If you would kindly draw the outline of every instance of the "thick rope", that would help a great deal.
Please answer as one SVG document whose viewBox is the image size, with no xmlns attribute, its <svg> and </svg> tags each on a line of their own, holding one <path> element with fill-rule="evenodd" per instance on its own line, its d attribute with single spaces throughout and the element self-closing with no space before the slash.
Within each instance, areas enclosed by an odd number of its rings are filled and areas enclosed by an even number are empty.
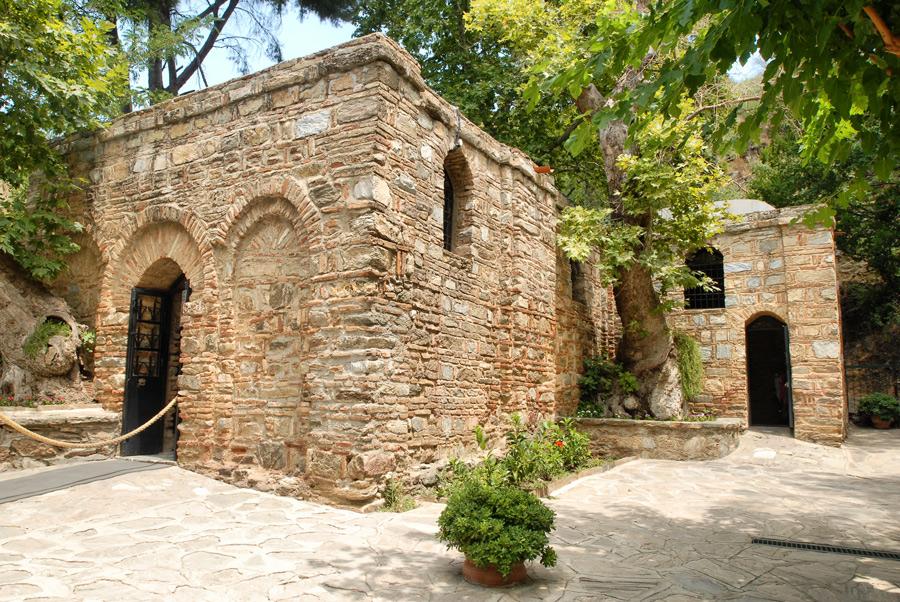
<svg viewBox="0 0 900 602">
<path fill-rule="evenodd" d="M 19 424 L 1 412 L 0 413 L 0 423 L 4 424 L 13 430 L 18 432 L 37 441 L 56 447 L 78 449 L 95 449 L 109 446 L 117 444 L 134 436 L 144 431 L 161 418 L 170 410 L 175 406 L 178 397 L 176 396 L 152 418 L 144 424 L 128 433 L 112 439 L 91 443 L 80 443 L 63 441 L 46 437 L 34 432 Z"/>
</svg>

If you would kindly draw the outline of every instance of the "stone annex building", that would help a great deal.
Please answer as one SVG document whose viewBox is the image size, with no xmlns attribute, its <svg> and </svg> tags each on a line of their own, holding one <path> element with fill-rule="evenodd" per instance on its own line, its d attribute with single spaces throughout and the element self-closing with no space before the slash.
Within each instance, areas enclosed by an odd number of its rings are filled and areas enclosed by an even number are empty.
<svg viewBox="0 0 900 602">
<path fill-rule="evenodd" d="M 123 445 L 122 454 L 156 453 L 176 445 L 179 464 L 236 482 L 360 506 L 373 499 L 386 473 L 405 474 L 470 444 L 475 424 L 497 426 L 513 411 L 531 418 L 572 413 L 578 400 L 577 380 L 584 355 L 613 349 L 618 327 L 610 292 L 598 286 L 589 265 L 573 269 L 556 248 L 557 215 L 564 200 L 524 154 L 492 140 L 426 86 L 413 59 L 391 40 L 374 35 L 119 118 L 101 133 L 72 140 L 67 150 L 73 168 L 91 183 L 73 205 L 87 226 L 67 275 L 56 287 L 96 333 L 94 396 L 106 409 L 121 413 L 125 432 L 137 426 L 178 395 L 177 415 Z M 788 225 L 787 215 L 769 212 L 750 225 L 734 224 L 716 244 L 724 258 L 725 307 L 684 311 L 675 321 L 698 336 L 708 357 L 708 394 L 701 402 L 725 415 L 748 419 L 747 382 L 744 347 L 758 321 L 783 339 L 767 338 L 791 369 L 795 433 L 806 439 L 838 444 L 843 438 L 846 412 L 843 405 L 831 232 Z M 770 368 L 756 385 L 776 391 Z"/>
</svg>

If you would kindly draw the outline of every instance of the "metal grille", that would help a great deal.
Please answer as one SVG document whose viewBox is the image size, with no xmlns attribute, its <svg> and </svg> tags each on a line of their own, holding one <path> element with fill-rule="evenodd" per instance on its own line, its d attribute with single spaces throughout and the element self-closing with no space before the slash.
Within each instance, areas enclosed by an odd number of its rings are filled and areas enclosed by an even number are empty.
<svg viewBox="0 0 900 602">
<path fill-rule="evenodd" d="M 753 538 L 751 543 L 777 547 L 810 551 L 826 553 L 830 553 L 896 560 L 900 561 L 900 552 L 860 548 L 855 548 L 785 540 L 765 538 Z"/>
<path fill-rule="evenodd" d="M 848 411 L 855 415 L 858 411 L 859 400 L 866 395 L 872 393 L 885 393 L 897 396 L 900 388 L 900 371 L 898 367 L 890 364 L 866 363 L 868 364 L 845 364 L 845 382 L 848 404 Z"/>
<path fill-rule="evenodd" d="M 683 291 L 687 309 L 725 308 L 724 277 L 724 263 L 722 254 L 715 249 L 701 249 L 692 255 L 686 262 L 689 269 L 699 275 L 705 275 L 714 281 L 717 290 L 705 290 L 701 287 L 688 288 Z"/>
</svg>

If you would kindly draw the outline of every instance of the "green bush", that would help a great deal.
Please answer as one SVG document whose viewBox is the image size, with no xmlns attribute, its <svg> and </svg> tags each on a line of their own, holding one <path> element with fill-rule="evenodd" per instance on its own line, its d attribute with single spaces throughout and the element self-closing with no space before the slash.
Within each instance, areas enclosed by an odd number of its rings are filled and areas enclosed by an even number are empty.
<svg viewBox="0 0 900 602">
<path fill-rule="evenodd" d="M 71 336 L 71 329 L 69 325 L 58 318 L 48 317 L 36 327 L 32 333 L 26 340 L 23 346 L 24 353 L 29 357 L 34 358 L 41 354 L 46 350 L 49 340 L 55 336 Z"/>
<path fill-rule="evenodd" d="M 558 447 L 553 444 L 557 439 L 551 437 L 548 433 L 551 423 L 542 423 L 533 436 L 528 432 L 517 413 L 511 416 L 512 428 L 506 433 L 507 451 L 501 462 L 508 474 L 508 480 L 511 485 L 529 487 L 541 481 L 549 480 L 565 471 L 563 459 Z"/>
<path fill-rule="evenodd" d="M 685 399 L 689 401 L 695 400 L 702 392 L 703 382 L 703 368 L 699 345 L 697 341 L 687 334 L 675 331 L 673 335 L 682 390 Z"/>
<path fill-rule="evenodd" d="M 574 420 L 566 419 L 559 422 L 545 421 L 532 433 L 527 430 L 518 414 L 512 414 L 510 430 L 506 434 L 507 447 L 503 457 L 490 456 L 472 467 L 459 460 L 451 460 L 449 467 L 442 476 L 442 484 L 437 492 L 443 497 L 447 496 L 456 483 L 468 479 L 473 479 L 530 489 L 561 474 L 592 465 L 588 436 L 576 430 Z M 486 450 L 487 442 L 483 429 L 479 425 L 475 430 L 476 441 L 482 450 Z"/>
<path fill-rule="evenodd" d="M 576 429 L 574 419 L 566 418 L 556 423 L 548 423 L 546 435 L 552 442 L 553 447 L 557 450 L 561 457 L 564 471 L 575 471 L 589 465 L 592 459 L 589 445 L 590 438 Z"/>
<path fill-rule="evenodd" d="M 593 356 L 584 359 L 584 371 L 578 382 L 580 393 L 580 401 L 576 414 L 581 417 L 602 417 L 606 415 L 606 408 L 603 402 L 616 394 L 627 395 L 638 392 L 639 384 L 636 377 L 621 365 L 603 356 Z"/>
<path fill-rule="evenodd" d="M 385 484 L 382 494 L 385 504 L 381 507 L 381 511 L 390 512 L 405 512 L 416 508 L 416 502 L 414 498 L 406 494 L 404 490 L 401 482 L 395 479 L 389 479 Z"/>
<path fill-rule="evenodd" d="M 888 394 L 882 393 L 871 393 L 861 398 L 859 402 L 858 410 L 860 414 L 878 417 L 884 420 L 891 420 L 896 418 L 900 418 L 900 401 L 896 398 Z"/>
<path fill-rule="evenodd" d="M 438 538 L 450 548 L 458 549 L 475 565 L 483 568 L 494 566 L 504 576 L 508 575 L 515 564 L 540 557 L 541 564 L 550 567 L 556 564 L 556 553 L 549 545 L 548 533 L 553 529 L 555 514 L 533 494 L 510 485 L 501 485 L 486 478 L 475 478 L 471 476 L 458 481 L 451 491 L 446 507 L 438 519 L 439 530 Z"/>
</svg>

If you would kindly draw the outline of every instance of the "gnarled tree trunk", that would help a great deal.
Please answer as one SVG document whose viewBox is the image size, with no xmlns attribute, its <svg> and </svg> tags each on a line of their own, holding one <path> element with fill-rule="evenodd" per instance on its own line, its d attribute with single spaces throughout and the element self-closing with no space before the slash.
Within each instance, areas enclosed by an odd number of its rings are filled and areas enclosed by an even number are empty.
<svg viewBox="0 0 900 602">
<path fill-rule="evenodd" d="M 640 387 L 638 393 L 640 404 L 639 410 L 658 418 L 672 418 L 683 413 L 685 404 L 682 393 L 673 340 L 658 293 L 655 289 L 652 274 L 642 265 L 635 263 L 619 272 L 614 289 L 616 307 L 623 326 L 623 332 L 618 351 L 618 358 L 626 368 L 636 376 Z M 604 166 L 614 218 L 625 223 L 647 226 L 652 216 L 627 214 L 615 197 L 615 191 L 620 190 L 625 180 L 625 174 L 616 164 L 616 159 L 626 151 L 627 129 L 623 121 L 613 121 L 599 131 L 598 138 L 604 158 Z M 585 89 L 576 102 L 581 113 L 592 114 L 603 107 L 607 99 L 592 85 Z M 633 87 L 639 80 L 639 71 L 624 76 L 620 82 L 621 87 Z"/>
</svg>

